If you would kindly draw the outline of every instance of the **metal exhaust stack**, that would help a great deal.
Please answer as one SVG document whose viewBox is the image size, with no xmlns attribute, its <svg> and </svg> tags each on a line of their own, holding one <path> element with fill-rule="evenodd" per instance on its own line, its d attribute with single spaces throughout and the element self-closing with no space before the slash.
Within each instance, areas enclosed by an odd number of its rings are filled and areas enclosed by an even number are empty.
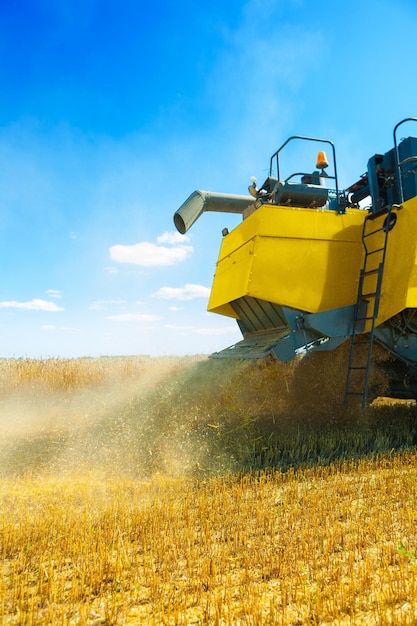
<svg viewBox="0 0 417 626">
<path fill-rule="evenodd" d="M 237 195 L 233 194 L 225 194 L 214 192 L 195 190 L 174 214 L 174 225 L 181 234 L 185 234 L 200 216 L 203 212 L 210 211 L 214 212 L 242 214 L 244 210 L 254 202 L 254 198 L 250 196 Z"/>
</svg>

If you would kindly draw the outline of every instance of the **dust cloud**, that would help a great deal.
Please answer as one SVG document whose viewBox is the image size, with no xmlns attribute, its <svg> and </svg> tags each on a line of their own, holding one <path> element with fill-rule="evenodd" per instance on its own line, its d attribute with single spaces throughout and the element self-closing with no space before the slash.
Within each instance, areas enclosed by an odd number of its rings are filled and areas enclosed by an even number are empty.
<svg viewBox="0 0 417 626">
<path fill-rule="evenodd" d="M 375 441 L 375 432 L 371 432 L 379 416 L 375 409 L 362 411 L 356 406 L 344 410 L 343 399 L 346 371 L 346 346 L 333 352 L 312 354 L 286 365 L 270 358 L 260 361 L 213 359 L 203 356 L 167 357 L 136 357 L 43 361 L 0 361 L 0 427 L 2 435 L 0 443 L 0 476 L 18 476 L 47 472 L 62 475 L 99 468 L 110 476 L 148 477 L 160 473 L 171 476 L 202 475 L 208 472 L 227 472 L 274 466 L 284 468 L 300 462 L 324 462 L 334 460 L 336 452 L 340 457 L 368 452 L 369 441 Z M 323 433 L 333 433 L 343 431 L 344 442 L 342 448 L 333 435 L 323 443 Z M 415 433 L 406 426 L 407 445 L 413 445 Z M 379 440 L 385 448 L 393 444 L 388 436 Z M 387 422 L 394 421 L 391 407 Z M 376 376 L 382 390 L 384 381 Z"/>
</svg>

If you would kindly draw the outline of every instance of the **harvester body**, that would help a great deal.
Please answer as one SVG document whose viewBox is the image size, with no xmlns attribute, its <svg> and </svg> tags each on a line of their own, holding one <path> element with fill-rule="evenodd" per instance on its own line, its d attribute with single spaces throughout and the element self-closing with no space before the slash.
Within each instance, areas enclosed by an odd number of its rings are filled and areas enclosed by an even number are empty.
<svg viewBox="0 0 417 626">
<path fill-rule="evenodd" d="M 180 232 L 185 233 L 204 211 L 241 213 L 243 220 L 232 231 L 224 231 L 208 306 L 209 311 L 236 319 L 243 336 L 243 340 L 211 356 L 222 358 L 258 358 L 269 355 L 286 362 L 300 354 L 333 349 L 350 340 L 350 353 L 347 368 L 345 403 L 353 396 L 359 396 L 365 406 L 374 339 L 383 345 L 397 363 L 401 381 L 396 381 L 393 393 L 403 397 L 416 395 L 417 347 L 417 138 L 409 137 L 397 142 L 398 128 L 405 122 L 417 120 L 408 117 L 394 128 L 394 147 L 385 154 L 377 154 L 369 159 L 367 173 L 345 190 L 339 190 L 334 146 L 330 141 L 305 137 L 290 137 L 271 158 L 269 176 L 258 190 L 254 179 L 246 196 L 198 191 L 193 193 L 174 215 L 174 222 Z M 301 141 L 330 145 L 333 161 L 330 175 L 326 154 L 321 148 L 318 154 L 316 169 L 313 173 L 298 172 L 280 180 L 280 161 L 283 149 L 291 142 Z"/>
</svg>

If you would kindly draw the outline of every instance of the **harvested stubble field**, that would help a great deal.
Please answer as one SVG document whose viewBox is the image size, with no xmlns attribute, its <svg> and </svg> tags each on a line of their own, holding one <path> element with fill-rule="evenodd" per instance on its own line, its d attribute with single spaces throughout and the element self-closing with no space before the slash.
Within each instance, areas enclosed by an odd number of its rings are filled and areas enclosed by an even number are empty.
<svg viewBox="0 0 417 626">
<path fill-rule="evenodd" d="M 377 405 L 364 410 L 342 408 L 345 356 L 343 351 L 302 360 L 290 368 L 276 362 L 252 363 L 216 361 L 201 357 L 150 358 L 146 357 L 32 361 L 0 360 L 0 424 L 2 433 L 0 479 L 0 614 L 4 625 L 78 624 L 82 625 L 163 624 L 204 625 L 417 624 L 417 410 L 415 405 Z"/>
</svg>

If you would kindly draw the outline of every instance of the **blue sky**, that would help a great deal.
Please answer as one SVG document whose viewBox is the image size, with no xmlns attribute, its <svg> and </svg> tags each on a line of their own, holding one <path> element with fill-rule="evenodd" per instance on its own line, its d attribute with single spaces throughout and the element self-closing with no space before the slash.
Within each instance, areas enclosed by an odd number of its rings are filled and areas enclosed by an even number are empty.
<svg viewBox="0 0 417 626">
<path fill-rule="evenodd" d="M 364 173 L 369 156 L 392 148 L 392 128 L 402 118 L 417 115 L 417 87 L 415 61 L 417 6 L 414 0 L 314 3 L 309 0 L 213 0 L 209 3 L 175 0 L 19 0 L 0 3 L 0 259 L 2 274 L 0 297 L 1 357 L 69 357 L 106 355 L 210 353 L 241 339 L 235 321 L 205 312 L 223 227 L 238 224 L 237 216 L 204 214 L 185 237 L 179 237 L 173 226 L 173 214 L 193 190 L 198 189 L 245 194 L 250 176 L 265 177 L 271 154 L 292 134 L 321 137 L 335 141 L 340 185 L 347 186 Z"/>
</svg>

